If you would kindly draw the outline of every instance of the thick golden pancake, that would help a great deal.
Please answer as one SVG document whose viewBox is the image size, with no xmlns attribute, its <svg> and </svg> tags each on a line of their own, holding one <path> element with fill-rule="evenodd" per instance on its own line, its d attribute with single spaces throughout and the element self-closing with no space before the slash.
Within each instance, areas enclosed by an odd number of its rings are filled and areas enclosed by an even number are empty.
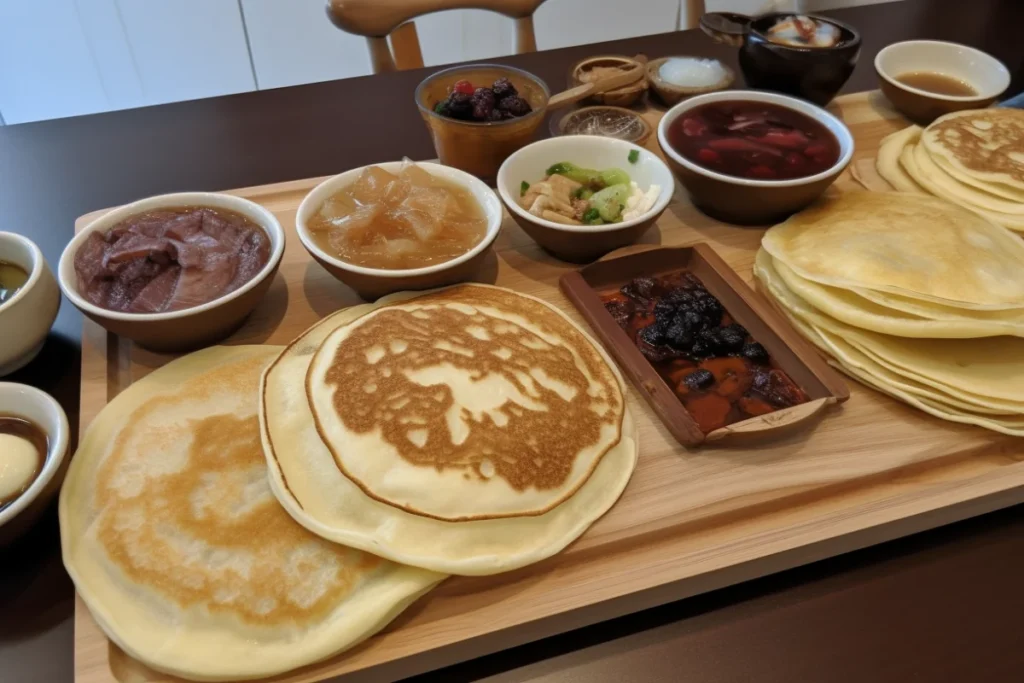
<svg viewBox="0 0 1024 683">
<path fill-rule="evenodd" d="M 775 258 L 806 280 L 853 291 L 872 290 L 956 308 L 979 310 L 1024 309 L 1024 242 L 1010 231 L 970 211 L 931 196 L 903 192 L 852 192 L 827 197 L 766 232 L 761 245 Z"/>
<path fill-rule="evenodd" d="M 604 352 L 577 326 L 542 301 L 495 287 L 462 285 L 426 294 L 404 294 L 335 314 L 300 336 L 263 375 L 261 426 L 275 495 L 296 519 L 319 535 L 408 564 L 456 574 L 491 574 L 536 562 L 561 550 L 614 504 L 632 474 L 637 454 L 635 428 L 624 402 L 621 378 Z"/>
<path fill-rule="evenodd" d="M 496 288 L 463 287 L 380 308 L 329 334 L 315 354 L 306 379 L 306 390 L 319 434 L 343 472 L 369 496 L 409 512 L 454 521 L 542 514 L 567 500 L 588 478 L 603 455 L 620 440 L 624 401 L 617 379 L 595 346 L 560 312 L 534 299 Z"/>
<path fill-rule="evenodd" d="M 1012 108 L 990 108 L 952 113 L 937 119 L 923 132 L 921 140 L 929 154 L 963 174 L 993 187 L 996 194 L 1015 194 L 1007 199 L 1019 199 L 1024 189 L 1024 111 Z"/>
<path fill-rule="evenodd" d="M 321 539 L 295 523 L 277 502 L 270 489 L 257 416 L 259 379 L 264 368 L 280 353 L 280 346 L 214 347 L 176 360 L 131 386 L 107 405 L 89 428 L 71 464 L 59 501 L 64 561 L 78 591 L 107 635 L 133 657 L 159 670 L 199 681 L 265 677 L 308 664 L 343 651 L 379 630 L 407 606 L 442 579 L 443 575 L 397 564 Z"/>
</svg>

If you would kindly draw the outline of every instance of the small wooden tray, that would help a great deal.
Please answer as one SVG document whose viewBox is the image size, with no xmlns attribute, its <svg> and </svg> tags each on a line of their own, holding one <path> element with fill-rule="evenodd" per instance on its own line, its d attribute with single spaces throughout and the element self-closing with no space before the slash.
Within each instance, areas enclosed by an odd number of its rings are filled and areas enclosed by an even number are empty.
<svg viewBox="0 0 1024 683">
<path fill-rule="evenodd" d="M 560 280 L 561 290 L 587 321 L 676 440 L 687 447 L 725 438 L 776 435 L 806 423 L 828 405 L 849 399 L 849 390 L 840 377 L 768 302 L 757 296 L 729 266 L 706 243 L 670 248 L 655 248 L 603 260 L 562 276 Z M 736 321 L 764 346 L 779 365 L 811 397 L 809 402 L 743 421 L 704 434 L 673 391 L 606 310 L 598 292 L 614 290 L 641 275 L 654 276 L 684 269 L 696 275 Z"/>
</svg>

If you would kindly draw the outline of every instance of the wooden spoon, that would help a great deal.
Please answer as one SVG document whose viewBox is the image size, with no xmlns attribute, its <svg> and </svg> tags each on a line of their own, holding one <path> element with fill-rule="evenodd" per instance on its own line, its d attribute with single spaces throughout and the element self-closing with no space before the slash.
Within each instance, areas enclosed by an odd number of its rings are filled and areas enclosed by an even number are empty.
<svg viewBox="0 0 1024 683">
<path fill-rule="evenodd" d="M 548 102 L 548 109 L 554 109 L 572 104 L 589 96 L 602 93 L 634 83 L 645 78 L 645 69 L 643 64 L 638 64 L 617 74 L 599 79 L 592 82 L 582 84 L 559 93 L 551 97 Z"/>
</svg>

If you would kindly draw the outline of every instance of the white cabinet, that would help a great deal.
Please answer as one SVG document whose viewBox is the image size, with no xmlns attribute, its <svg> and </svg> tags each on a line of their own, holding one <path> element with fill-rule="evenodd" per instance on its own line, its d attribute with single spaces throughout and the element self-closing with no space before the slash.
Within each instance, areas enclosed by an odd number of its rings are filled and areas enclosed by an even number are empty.
<svg viewBox="0 0 1024 683">
<path fill-rule="evenodd" d="M 7 124 L 62 117 L 251 90 L 256 87 L 237 0 L 0 0 L 0 115 Z"/>
<path fill-rule="evenodd" d="M 141 82 L 145 104 L 152 104 L 214 96 L 254 90 L 256 85 L 246 43 L 245 31 L 237 0 L 116 0 L 134 64 Z"/>
<path fill-rule="evenodd" d="M 0 113 L 7 124 L 39 119 L 104 111 L 107 107 L 107 100 L 102 81 L 84 29 L 78 18 L 74 0 L 49 0 L 45 2 L 20 2 L 16 0 L 0 0 Z"/>
<path fill-rule="evenodd" d="M 0 0 L 0 118 L 8 124 L 364 75 L 371 72 L 365 39 L 338 31 L 325 16 L 325 0 Z M 535 15 L 538 48 L 543 50 L 677 30 L 688 0 L 548 0 Z M 501 15 L 480 10 L 455 10 L 429 15 L 416 20 L 426 65 L 493 58 L 514 53 L 513 22 Z M 801 5 L 808 9 L 877 2 L 882 0 L 707 0 L 708 9 L 758 13 L 774 5 L 785 10 Z"/>
</svg>

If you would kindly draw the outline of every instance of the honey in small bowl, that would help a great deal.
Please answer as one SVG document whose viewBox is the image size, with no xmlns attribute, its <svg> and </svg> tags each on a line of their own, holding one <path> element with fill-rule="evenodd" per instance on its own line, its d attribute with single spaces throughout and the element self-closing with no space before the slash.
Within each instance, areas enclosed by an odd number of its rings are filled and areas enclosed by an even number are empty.
<svg viewBox="0 0 1024 683">
<path fill-rule="evenodd" d="M 19 266 L 5 261 L 0 261 L 0 305 L 11 299 L 26 283 L 29 276 L 28 272 Z"/>
<path fill-rule="evenodd" d="M 938 95 L 957 97 L 970 97 L 977 96 L 978 92 L 969 84 L 957 78 L 936 72 L 922 71 L 903 73 L 894 79 L 904 85 Z"/>
</svg>

